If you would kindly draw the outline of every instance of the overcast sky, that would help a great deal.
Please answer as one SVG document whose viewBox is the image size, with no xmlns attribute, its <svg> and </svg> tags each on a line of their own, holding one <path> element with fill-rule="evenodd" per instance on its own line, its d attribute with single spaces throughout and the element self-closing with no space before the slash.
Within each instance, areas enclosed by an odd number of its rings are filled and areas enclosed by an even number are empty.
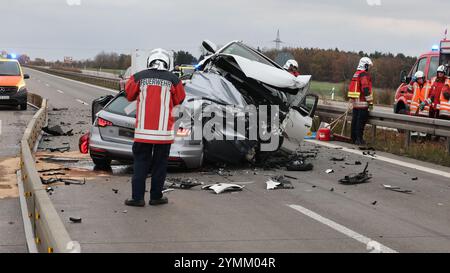
<svg viewBox="0 0 450 273">
<path fill-rule="evenodd" d="M 274 47 L 273 40 L 278 29 L 285 46 L 300 47 L 335 48 L 347 50 L 372 52 L 376 50 L 384 52 L 401 53 L 415 56 L 430 49 L 433 44 L 437 44 L 444 34 L 444 30 L 449 26 L 450 0 L 346 0 L 342 1 L 328 0 L 263 0 L 253 1 L 231 0 L 78 0 L 1 0 L 2 8 L 0 38 L 0 48 L 19 53 L 27 53 L 32 58 L 41 57 L 51 60 L 62 59 L 65 55 L 80 59 L 92 58 L 102 50 L 123 53 L 130 53 L 132 49 L 141 48 L 149 49 L 159 47 L 176 50 L 188 50 L 196 56 L 200 55 L 199 47 L 203 39 L 209 39 L 218 44 L 223 44 L 232 40 L 241 40 L 255 47 L 267 48 Z M 424 12 L 430 6 L 432 11 Z"/>
</svg>

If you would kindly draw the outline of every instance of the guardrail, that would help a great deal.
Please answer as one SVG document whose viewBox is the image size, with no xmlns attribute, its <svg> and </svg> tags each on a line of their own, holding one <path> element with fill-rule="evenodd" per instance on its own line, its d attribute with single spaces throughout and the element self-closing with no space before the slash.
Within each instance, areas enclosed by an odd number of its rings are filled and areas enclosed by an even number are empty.
<svg viewBox="0 0 450 273">
<path fill-rule="evenodd" d="M 102 77 L 90 75 L 74 72 L 65 71 L 46 68 L 33 66 L 26 66 L 26 67 L 50 74 L 79 81 L 96 85 L 116 90 L 120 90 L 120 79 L 113 79 Z"/>
<path fill-rule="evenodd" d="M 447 152 L 450 153 L 450 120 L 436 119 L 403 115 L 393 113 L 377 112 L 372 111 L 369 115 L 368 124 L 372 125 L 372 135 L 375 135 L 377 126 L 396 129 L 400 130 L 404 130 L 409 137 L 406 138 L 405 146 L 409 146 L 411 141 L 411 132 L 419 132 L 437 136 L 447 137 Z M 323 105 L 319 105 L 315 114 L 321 118 L 327 118 L 336 119 L 343 115 L 347 109 L 347 107 Z M 348 115 L 351 116 L 351 111 Z"/>
<path fill-rule="evenodd" d="M 25 199 L 29 214 L 28 215 L 31 221 L 32 229 L 37 249 L 41 253 L 56 253 L 79 252 L 79 250 L 73 248 L 77 245 L 71 239 L 66 229 L 59 216 L 42 184 L 37 170 L 35 164 L 35 159 L 33 156 L 32 151 L 38 140 L 43 126 L 46 124 L 48 116 L 47 113 L 47 100 L 43 99 L 35 94 L 29 94 L 29 100 L 34 104 L 40 108 L 29 123 L 21 141 L 21 176 L 23 183 Z"/>
</svg>

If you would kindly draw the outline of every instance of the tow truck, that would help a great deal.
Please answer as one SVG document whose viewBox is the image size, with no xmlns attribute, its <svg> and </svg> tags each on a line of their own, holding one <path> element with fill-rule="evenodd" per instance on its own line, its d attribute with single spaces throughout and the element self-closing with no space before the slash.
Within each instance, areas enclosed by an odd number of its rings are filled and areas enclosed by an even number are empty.
<svg viewBox="0 0 450 273">
<path fill-rule="evenodd" d="M 414 74 L 418 71 L 424 72 L 427 81 L 431 81 L 436 75 L 437 68 L 441 65 L 445 65 L 447 68 L 447 76 L 449 75 L 450 53 L 450 41 L 446 38 L 440 41 L 440 45 L 433 46 L 432 51 L 422 54 L 408 74 L 406 70 L 401 72 L 401 83 L 396 92 L 394 106 L 394 113 L 410 115 L 410 106 L 414 94 L 413 90 L 408 89 L 408 85 L 410 84 Z"/>
</svg>

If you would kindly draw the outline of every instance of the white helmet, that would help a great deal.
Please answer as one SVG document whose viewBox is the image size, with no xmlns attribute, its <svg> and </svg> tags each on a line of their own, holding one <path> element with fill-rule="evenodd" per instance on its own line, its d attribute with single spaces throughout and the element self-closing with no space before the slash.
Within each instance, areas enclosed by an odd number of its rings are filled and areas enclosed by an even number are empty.
<svg viewBox="0 0 450 273">
<path fill-rule="evenodd" d="M 148 58 L 147 62 L 147 66 L 149 69 L 168 70 L 169 70 L 172 64 L 172 55 L 167 51 L 161 48 L 157 48 L 157 49 L 152 50 Z"/>
<path fill-rule="evenodd" d="M 442 65 L 437 68 L 437 72 L 440 72 L 445 73 L 446 69 L 447 68 L 443 65 Z"/>
<path fill-rule="evenodd" d="M 285 69 L 289 69 L 291 65 L 297 68 L 298 68 L 298 62 L 296 60 L 290 59 L 292 60 L 288 60 L 284 66 Z"/>
<path fill-rule="evenodd" d="M 417 79 L 421 78 L 425 78 L 425 74 L 421 71 L 417 71 L 414 75 L 415 78 Z"/>
<path fill-rule="evenodd" d="M 357 70 L 368 70 L 372 65 L 373 67 L 373 63 L 371 59 L 367 57 L 362 57 L 364 58 L 361 58 L 359 63 L 358 66 Z"/>
</svg>

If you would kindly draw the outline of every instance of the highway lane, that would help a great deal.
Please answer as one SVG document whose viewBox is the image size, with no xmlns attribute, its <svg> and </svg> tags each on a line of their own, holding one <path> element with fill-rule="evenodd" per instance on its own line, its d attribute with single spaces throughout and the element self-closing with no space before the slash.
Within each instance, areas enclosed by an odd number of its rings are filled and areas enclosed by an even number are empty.
<svg viewBox="0 0 450 273">
<path fill-rule="evenodd" d="M 195 172 L 170 174 L 177 177 L 192 177 L 206 183 L 226 182 L 245 183 L 245 191 L 231 194 L 216 195 L 197 189 L 186 191 L 179 190 L 169 194 L 170 204 L 164 207 L 128 208 L 123 205 L 123 200 L 130 195 L 130 175 L 110 175 L 89 171 L 83 175 L 90 177 L 85 186 L 59 186 L 51 197 L 72 238 L 81 242 L 82 249 L 91 252 L 184 252 L 368 252 L 367 242 L 377 250 L 408 252 L 450 252 L 450 183 L 447 177 L 421 172 L 414 168 L 399 166 L 387 162 L 364 157 L 360 154 L 349 153 L 305 142 L 303 150 L 319 149 L 318 157 L 312 161 L 315 167 L 313 171 L 304 173 L 281 170 L 257 170 L 242 168 L 233 170 L 234 175 L 230 177 Z M 52 105 L 74 109 L 89 108 L 75 99 L 88 100 L 106 94 L 107 90 L 90 87 L 50 76 L 34 74 L 40 81 L 35 86 L 43 95 L 48 94 Z M 338 184 L 338 179 L 350 174 L 362 171 L 365 166 L 351 166 L 355 161 L 370 162 L 369 170 L 374 175 L 371 183 L 355 186 L 346 186 Z M 296 189 L 290 190 L 267 191 L 264 185 L 271 175 L 287 174 L 298 179 L 291 179 Z M 413 190 L 412 195 L 385 190 L 381 184 L 387 184 Z M 73 225 L 67 219 L 72 216 L 83 217 L 82 224 Z M 66 115 L 63 120 L 73 123 L 80 119 L 79 115 Z M 345 162 L 330 162 L 332 156 L 345 156 Z M 417 160 L 404 160 L 418 166 L 425 165 Z M 71 142 L 78 136 L 61 138 Z M 334 174 L 324 173 L 329 168 L 334 168 Z M 450 168 L 438 167 L 441 171 L 450 172 Z M 90 166 L 88 162 L 81 161 L 80 166 Z M 56 89 L 65 90 L 61 95 Z M 119 189 L 118 195 L 112 189 Z"/>
<path fill-rule="evenodd" d="M 28 83 L 28 87 L 31 91 L 50 99 L 49 100 L 51 107 L 62 108 L 69 107 L 72 109 L 85 109 L 89 108 L 93 100 L 105 95 L 115 94 L 115 91 L 106 89 L 105 88 L 95 87 L 55 76 L 28 68 L 24 68 L 25 73 L 27 73 L 32 77 Z"/>
</svg>

